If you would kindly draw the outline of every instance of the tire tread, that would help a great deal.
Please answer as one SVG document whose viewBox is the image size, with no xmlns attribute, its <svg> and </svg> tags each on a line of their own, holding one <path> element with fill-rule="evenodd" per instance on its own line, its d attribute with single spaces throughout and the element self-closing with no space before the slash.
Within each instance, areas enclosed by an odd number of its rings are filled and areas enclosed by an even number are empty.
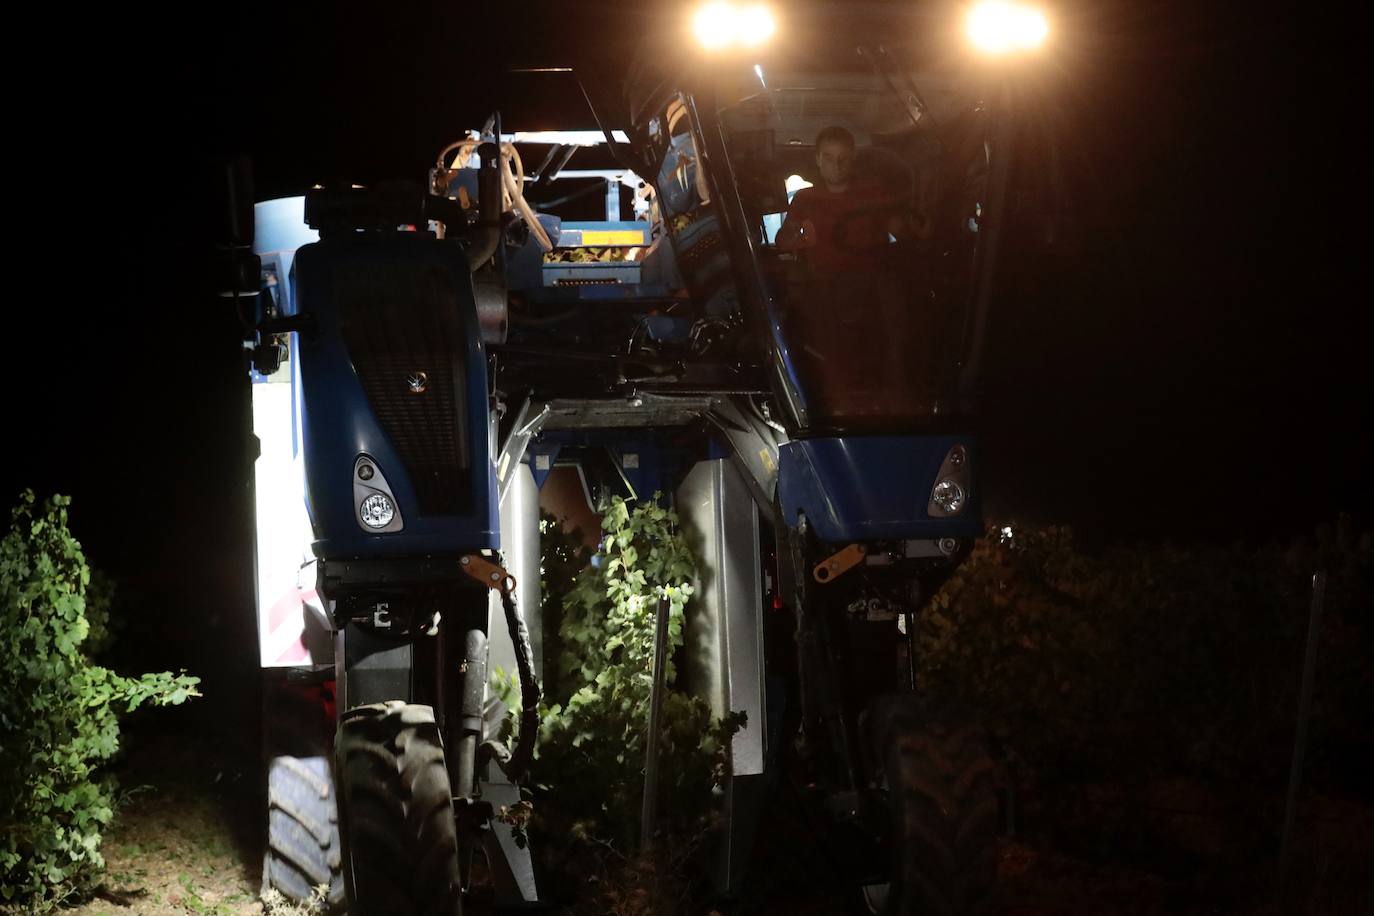
<svg viewBox="0 0 1374 916">
<path fill-rule="evenodd" d="M 393 701 L 350 710 L 342 717 L 336 744 L 341 800 L 352 872 L 352 910 L 360 916 L 461 916 L 456 830 L 449 782 L 440 735 L 431 708 Z"/>
<path fill-rule="evenodd" d="M 986 749 L 985 733 L 973 724 L 950 725 L 951 717 L 932 716 L 911 698 L 894 698 L 872 718 L 875 760 L 880 762 L 888 787 L 892 818 L 893 871 L 884 916 L 964 916 L 975 911 L 991 890 L 995 877 L 998 824 L 997 771 Z"/>
</svg>

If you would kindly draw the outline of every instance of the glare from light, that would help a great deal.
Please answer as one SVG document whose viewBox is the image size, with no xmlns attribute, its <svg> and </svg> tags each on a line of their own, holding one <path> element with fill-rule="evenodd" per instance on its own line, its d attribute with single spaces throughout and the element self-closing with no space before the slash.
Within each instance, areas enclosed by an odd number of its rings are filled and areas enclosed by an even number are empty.
<svg viewBox="0 0 1374 916">
<path fill-rule="evenodd" d="M 712 3 L 701 8 L 694 18 L 693 29 L 698 41 L 708 50 L 716 50 L 732 43 L 735 12 L 733 6 L 727 3 Z"/>
<path fill-rule="evenodd" d="M 714 2 L 701 7 L 693 18 L 693 31 L 699 43 L 708 51 L 716 51 L 731 47 L 756 47 L 766 42 L 776 30 L 776 23 L 772 14 L 765 6 L 756 4 L 744 6 L 723 2 Z"/>
<path fill-rule="evenodd" d="M 1049 33 L 1048 24 L 1043 13 L 1034 8 L 1005 0 L 984 0 L 971 9 L 967 22 L 967 34 L 974 45 L 984 52 L 999 55 L 1017 51 L 1028 51 L 1041 47 Z"/>
<path fill-rule="evenodd" d="M 785 181 L 785 187 L 786 191 L 789 196 L 797 192 L 802 189 L 813 187 L 813 183 L 808 181 L 798 174 L 794 174 L 787 177 Z"/>
<path fill-rule="evenodd" d="M 776 28 L 775 20 L 769 10 L 761 4 L 738 9 L 736 21 L 736 40 L 744 46 L 755 47 L 762 44 L 771 38 Z"/>
<path fill-rule="evenodd" d="M 755 63 L 754 67 L 754 71 L 760 82 L 760 83 L 766 90 L 767 86 L 761 65 Z"/>
</svg>

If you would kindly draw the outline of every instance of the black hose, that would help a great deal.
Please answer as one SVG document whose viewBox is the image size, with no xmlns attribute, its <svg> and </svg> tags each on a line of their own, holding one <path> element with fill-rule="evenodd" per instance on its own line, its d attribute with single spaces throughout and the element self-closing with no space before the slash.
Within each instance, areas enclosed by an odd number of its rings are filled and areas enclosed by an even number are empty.
<svg viewBox="0 0 1374 916">
<path fill-rule="evenodd" d="M 535 187 L 536 190 L 542 191 L 546 189 L 568 163 L 579 147 L 573 145 L 569 145 L 552 150 L 550 155 L 540 167 Z M 552 152 L 560 152 L 559 157 L 555 163 Z"/>
<path fill-rule="evenodd" d="M 499 168 L 500 148 L 496 143 L 483 143 L 478 148 L 481 165 L 478 178 L 479 182 L 478 202 L 479 206 L 479 217 L 478 228 L 468 252 L 468 261 L 471 269 L 476 270 L 490 260 L 498 249 L 501 233 L 501 213 L 502 207 Z"/>
<path fill-rule="evenodd" d="M 501 601 L 515 654 L 521 691 L 522 709 L 517 742 L 510 759 L 504 767 L 506 776 L 512 783 L 518 783 L 525 774 L 532 760 L 540 725 L 539 706 L 541 695 L 540 686 L 533 670 L 532 651 L 527 626 L 510 590 L 501 590 Z"/>
</svg>

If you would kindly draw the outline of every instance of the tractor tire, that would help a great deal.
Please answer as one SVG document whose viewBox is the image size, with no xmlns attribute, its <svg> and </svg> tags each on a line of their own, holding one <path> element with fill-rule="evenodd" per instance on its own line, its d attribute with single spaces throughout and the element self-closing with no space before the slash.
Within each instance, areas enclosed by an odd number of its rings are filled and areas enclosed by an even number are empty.
<svg viewBox="0 0 1374 916">
<path fill-rule="evenodd" d="M 976 911 L 992 890 L 996 874 L 996 845 L 1000 828 L 998 771 L 988 752 L 985 734 L 978 726 L 929 715 L 909 697 L 893 697 L 877 703 L 869 720 L 875 762 L 887 787 L 891 818 L 892 871 L 881 913 L 885 916 L 963 916 Z"/>
<path fill-rule="evenodd" d="M 322 699 L 308 691 L 269 685 L 264 721 L 267 795 L 267 819 L 261 890 L 264 895 L 273 888 L 295 905 L 316 899 L 315 887 L 325 887 L 323 909 L 325 913 L 342 913 L 345 901 L 337 810 L 330 760 L 330 744 L 326 714 Z"/>
<path fill-rule="evenodd" d="M 263 889 L 274 888 L 289 900 L 295 903 L 313 900 L 315 887 L 326 887 L 324 902 L 328 913 L 342 912 L 345 899 L 341 866 L 341 856 L 337 814 L 328 756 L 304 757 L 279 756 L 270 761 L 268 775 L 268 842 L 264 857 Z"/>
<path fill-rule="evenodd" d="M 341 717 L 336 742 L 336 770 L 340 792 L 349 912 L 353 916 L 461 916 L 462 908 L 456 822 L 441 739 L 431 707 L 393 701 L 350 709 Z"/>
</svg>

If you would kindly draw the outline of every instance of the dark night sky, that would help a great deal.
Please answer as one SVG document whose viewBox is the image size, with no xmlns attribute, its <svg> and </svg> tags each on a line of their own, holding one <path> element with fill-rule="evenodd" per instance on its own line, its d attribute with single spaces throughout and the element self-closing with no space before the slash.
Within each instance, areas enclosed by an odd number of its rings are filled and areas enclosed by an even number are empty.
<svg viewBox="0 0 1374 916">
<path fill-rule="evenodd" d="M 1360 319 L 1370 297 L 1355 285 L 1356 252 L 1367 207 L 1367 166 L 1352 133 L 1369 106 L 1355 102 L 1357 60 L 1322 46 L 1340 32 L 1297 4 L 1206 4 L 1182 0 L 1076 0 L 1060 16 L 1073 43 L 1059 63 L 1069 76 L 1056 123 L 1068 140 L 1084 244 L 1078 260 L 1025 276 L 997 305 L 983 419 L 990 504 L 999 512 L 1068 522 L 1110 538 L 1247 536 L 1299 531 L 1344 509 L 1370 520 L 1366 340 Z M 499 102 L 510 117 L 548 118 L 577 100 L 563 89 L 531 99 L 518 80 L 493 77 L 495 66 L 568 61 L 570 49 L 624 60 L 649 5 L 547 4 L 512 21 L 461 17 L 461 5 L 342 4 L 321 16 L 290 4 L 196 8 L 137 19 L 112 6 L 77 23 L 29 26 L 50 66 L 11 77 L 16 92 L 32 81 L 45 87 L 19 101 L 9 143 L 22 154 L 10 171 L 13 270 L 39 282 L 10 288 L 8 341 L 20 364 L 10 374 L 10 487 L 75 495 L 74 524 L 95 562 L 163 599 L 231 610 L 234 589 L 246 588 L 243 491 L 232 470 L 243 441 L 233 319 L 199 291 L 208 156 L 236 148 L 254 154 L 260 197 L 299 192 L 318 178 L 419 178 L 437 149 Z"/>
</svg>

